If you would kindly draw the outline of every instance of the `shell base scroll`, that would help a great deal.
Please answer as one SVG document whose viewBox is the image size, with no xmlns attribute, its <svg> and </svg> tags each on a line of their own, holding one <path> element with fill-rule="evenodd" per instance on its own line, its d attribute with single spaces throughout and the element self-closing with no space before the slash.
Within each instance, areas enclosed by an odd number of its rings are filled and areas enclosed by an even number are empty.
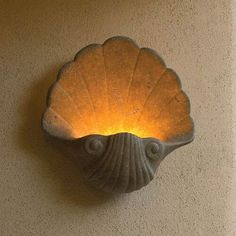
<svg viewBox="0 0 236 236">
<path fill-rule="evenodd" d="M 142 139 L 137 136 L 130 133 L 120 133 L 109 136 L 97 135 L 92 135 L 76 140 L 72 142 L 76 148 L 74 150 L 79 161 L 84 176 L 87 181 L 96 188 L 106 192 L 127 193 L 137 190 L 145 186 L 153 179 L 158 166 L 165 156 L 176 148 L 186 144 L 186 142 L 178 143 L 166 143 L 154 138 L 146 138 Z"/>
</svg>

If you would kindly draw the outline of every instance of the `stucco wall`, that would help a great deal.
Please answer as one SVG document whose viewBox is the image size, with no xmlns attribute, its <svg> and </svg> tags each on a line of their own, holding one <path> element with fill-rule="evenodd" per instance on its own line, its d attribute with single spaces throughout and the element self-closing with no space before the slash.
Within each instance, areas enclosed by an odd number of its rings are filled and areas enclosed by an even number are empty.
<svg viewBox="0 0 236 236">
<path fill-rule="evenodd" d="M 107 0 L 85 1 L 32 1 L 15 0 L 10 1 L 0 0 L 0 148 L 0 236 L 55 235 L 55 236 L 90 235 L 161 235 L 165 236 L 178 235 L 202 235 L 213 236 L 236 235 L 236 212 L 234 206 L 234 189 L 236 181 L 233 168 L 234 151 L 233 140 L 233 105 L 235 101 L 233 78 L 235 79 L 235 37 L 233 25 L 236 21 L 233 1 L 224 0 L 168 1 L 147 0 L 143 1 L 112 1 Z M 182 81 L 184 89 L 189 95 L 192 105 L 192 113 L 196 126 L 196 137 L 193 143 L 174 152 L 163 161 L 153 182 L 145 188 L 137 192 L 110 198 L 103 194 L 95 191 L 84 184 L 76 167 L 71 161 L 48 143 L 40 129 L 40 118 L 45 106 L 47 89 L 55 79 L 58 69 L 66 62 L 70 60 L 81 47 L 94 42 L 101 43 L 109 37 L 115 35 L 125 35 L 136 40 L 139 45 L 154 48 L 164 58 L 167 65 L 177 71 Z"/>
</svg>

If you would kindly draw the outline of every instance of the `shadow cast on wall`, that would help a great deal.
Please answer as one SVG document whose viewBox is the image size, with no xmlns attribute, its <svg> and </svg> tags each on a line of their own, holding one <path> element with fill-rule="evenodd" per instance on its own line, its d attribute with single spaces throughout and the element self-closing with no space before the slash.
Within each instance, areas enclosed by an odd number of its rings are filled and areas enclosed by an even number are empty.
<svg viewBox="0 0 236 236">
<path fill-rule="evenodd" d="M 75 204 L 80 204 L 86 206 L 90 206 L 102 204 L 115 197 L 99 191 L 86 184 L 83 180 L 78 167 L 73 159 L 64 154 L 56 141 L 46 135 L 41 128 L 41 118 L 46 106 L 46 97 L 49 88 L 56 79 L 57 73 L 66 61 L 59 65 L 53 65 L 51 70 L 44 75 L 36 77 L 28 88 L 23 100 L 19 101 L 18 114 L 22 122 L 16 136 L 16 144 L 20 150 L 27 152 L 38 161 L 36 170 L 40 176 L 47 176 L 48 179 L 43 180 L 45 184 L 52 181 L 50 191 L 56 194 L 56 197 L 63 201 Z M 28 42 L 29 34 L 31 35 L 30 46 L 35 45 L 40 45 L 48 40 L 55 40 L 55 36 L 51 34 L 51 26 L 48 27 L 47 17 L 52 16 L 55 28 L 66 27 L 72 27 L 70 30 L 70 37 L 76 50 L 78 50 L 78 41 L 84 46 L 83 41 L 88 42 L 84 38 L 77 34 L 78 27 L 77 23 L 72 25 L 68 24 L 69 20 L 64 22 L 64 18 L 60 17 L 58 12 L 62 10 L 64 6 L 70 6 L 70 12 L 63 11 L 68 18 L 78 16 L 81 20 L 85 18 L 90 19 L 90 24 L 97 25 L 97 20 L 93 17 L 98 9 L 92 7 L 91 11 L 87 11 L 92 5 L 86 1 L 73 1 L 66 3 L 60 0 L 61 4 L 57 2 L 46 2 L 45 5 L 40 3 L 30 2 L 26 9 L 19 1 L 19 6 L 15 5 L 18 10 L 17 14 L 21 16 L 25 15 L 23 19 L 28 18 L 27 24 L 35 26 L 33 27 L 22 27 L 21 31 L 14 23 L 11 30 L 20 34 L 21 38 Z M 79 27 L 79 31 L 88 33 L 88 25 L 75 18 L 80 23 Z M 43 54 L 42 61 L 49 53 L 48 51 Z M 110 31 L 103 39 L 107 38 L 112 35 Z M 65 43 L 68 40 L 61 40 L 56 41 Z M 40 18 L 43 10 L 45 17 Z M 55 47 L 54 50 L 58 49 L 60 53 L 60 47 Z M 107 4 L 104 2 L 99 6 Z M 43 28 L 42 32 L 38 28 Z M 56 38 L 60 36 L 56 33 Z M 105 27 L 106 20 L 103 24 Z M 103 17 L 107 16 L 104 13 Z M 76 53 L 72 50 L 74 55 Z M 56 56 L 55 50 L 54 55 Z"/>
<path fill-rule="evenodd" d="M 112 195 L 101 192 L 91 187 L 84 182 L 79 170 L 77 163 L 73 158 L 68 156 L 61 147 L 61 143 L 57 140 L 46 135 L 43 131 L 41 125 L 41 118 L 46 106 L 46 95 L 49 88 L 55 79 L 59 67 L 56 67 L 40 80 L 37 80 L 29 89 L 25 100 L 21 101 L 21 105 L 19 109 L 21 114 L 24 119 L 22 125 L 19 130 L 17 140 L 19 147 L 25 151 L 30 152 L 31 156 L 40 159 L 40 165 L 42 164 L 40 171 L 43 171 L 42 175 L 46 176 L 50 179 L 52 178 L 56 186 L 53 186 L 52 191 L 56 188 L 55 192 L 60 199 L 72 203 L 80 204 L 86 206 L 91 206 L 103 203 L 110 199 Z"/>
</svg>

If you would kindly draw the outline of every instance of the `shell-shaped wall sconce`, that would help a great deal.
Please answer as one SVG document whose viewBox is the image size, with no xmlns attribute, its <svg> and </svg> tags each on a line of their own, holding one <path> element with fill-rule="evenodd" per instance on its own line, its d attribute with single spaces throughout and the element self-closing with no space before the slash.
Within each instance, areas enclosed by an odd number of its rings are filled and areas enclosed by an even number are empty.
<svg viewBox="0 0 236 236">
<path fill-rule="evenodd" d="M 42 120 L 43 129 L 49 134 L 63 140 L 76 144 L 76 153 L 79 159 L 82 171 L 86 179 L 97 188 L 110 192 L 129 192 L 137 190 L 146 185 L 152 180 L 158 166 L 165 156 L 175 149 L 193 141 L 193 122 L 190 116 L 190 103 L 188 98 L 181 88 L 180 80 L 174 71 L 167 68 L 162 59 L 152 50 L 148 48 L 141 48 L 129 38 L 123 37 L 114 37 L 107 40 L 102 44 L 92 44 L 82 49 L 75 57 L 73 61 L 66 64 L 59 73 L 57 80 L 49 91 L 47 107 Z"/>
</svg>

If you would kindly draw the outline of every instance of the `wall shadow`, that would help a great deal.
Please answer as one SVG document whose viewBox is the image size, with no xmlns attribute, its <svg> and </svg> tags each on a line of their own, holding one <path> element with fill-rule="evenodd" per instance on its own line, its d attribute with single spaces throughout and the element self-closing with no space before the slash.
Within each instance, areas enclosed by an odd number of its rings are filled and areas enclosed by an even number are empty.
<svg viewBox="0 0 236 236">
<path fill-rule="evenodd" d="M 17 134 L 17 143 L 22 150 L 29 152 L 32 157 L 40 159 L 39 171 L 43 176 L 47 175 L 49 179 L 53 179 L 53 181 L 56 185 L 52 189 L 56 195 L 56 197 L 66 202 L 83 205 L 84 206 L 91 206 L 104 203 L 110 199 L 112 195 L 104 193 L 93 188 L 84 182 L 79 170 L 79 167 L 76 161 L 66 153 L 61 142 L 45 134 L 41 126 L 41 118 L 46 106 L 46 95 L 50 86 L 55 80 L 59 66 L 56 66 L 40 79 L 36 81 L 30 86 L 25 100 L 21 101 L 21 105 L 19 108 L 20 116 L 25 117 Z"/>
</svg>

